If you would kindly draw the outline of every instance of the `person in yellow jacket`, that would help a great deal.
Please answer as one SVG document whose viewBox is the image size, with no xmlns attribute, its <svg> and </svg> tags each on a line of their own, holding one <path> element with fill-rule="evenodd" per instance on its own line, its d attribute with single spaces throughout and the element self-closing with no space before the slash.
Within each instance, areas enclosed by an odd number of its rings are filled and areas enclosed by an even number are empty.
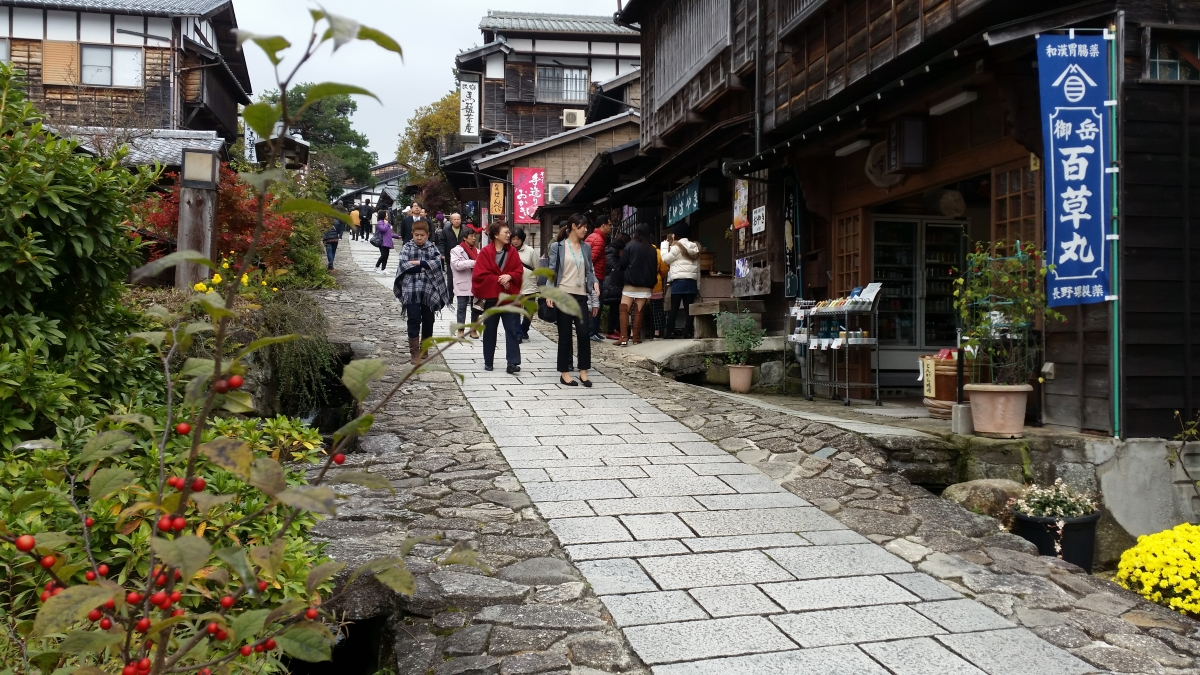
<svg viewBox="0 0 1200 675">
<path fill-rule="evenodd" d="M 357 208 L 352 208 L 349 213 L 351 220 L 351 224 L 352 240 L 359 240 L 360 228 L 361 217 Z"/>
<path fill-rule="evenodd" d="M 666 324 L 666 318 L 664 310 L 664 299 L 663 284 L 671 267 L 663 261 L 661 251 L 656 249 L 658 256 L 657 264 L 658 270 L 658 280 L 652 291 L 651 298 L 649 302 L 654 328 L 654 338 L 659 339 L 663 336 Z"/>
</svg>

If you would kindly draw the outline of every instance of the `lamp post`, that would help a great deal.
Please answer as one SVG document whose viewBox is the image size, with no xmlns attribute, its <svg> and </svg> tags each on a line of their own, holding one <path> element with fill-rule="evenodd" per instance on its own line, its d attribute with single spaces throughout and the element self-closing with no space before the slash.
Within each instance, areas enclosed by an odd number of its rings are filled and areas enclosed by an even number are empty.
<svg viewBox="0 0 1200 675">
<path fill-rule="evenodd" d="M 216 150 L 188 148 L 183 150 L 181 165 L 180 211 L 177 244 L 177 250 L 196 250 L 212 258 L 215 252 L 216 200 L 220 168 L 220 158 Z M 207 268 L 195 263 L 182 263 L 176 267 L 176 288 L 189 290 L 198 282 L 206 280 L 209 274 Z"/>
</svg>

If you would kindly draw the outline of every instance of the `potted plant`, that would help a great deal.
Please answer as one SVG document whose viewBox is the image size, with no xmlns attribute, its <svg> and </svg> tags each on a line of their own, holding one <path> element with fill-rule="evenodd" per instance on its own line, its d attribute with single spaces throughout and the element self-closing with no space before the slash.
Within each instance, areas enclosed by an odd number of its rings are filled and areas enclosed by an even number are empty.
<svg viewBox="0 0 1200 675">
<path fill-rule="evenodd" d="M 1044 280 L 1052 265 L 1045 265 L 1042 254 L 1035 244 L 1017 241 L 1012 256 L 994 256 L 1003 244 L 987 247 L 980 243 L 968 257 L 965 275 L 956 280 L 955 303 L 965 326 L 965 348 L 974 355 L 977 367 L 989 369 L 992 382 L 965 384 L 964 390 L 969 392 L 974 428 L 980 435 L 1005 438 L 1020 438 L 1023 432 L 1027 396 L 1033 389 L 1030 383 L 1038 366 L 1037 342 L 1034 332 L 1040 320 L 1065 319 L 1062 315 L 1047 307 Z"/>
<path fill-rule="evenodd" d="M 754 318 L 748 311 L 741 313 L 723 312 L 715 317 L 723 335 L 727 352 L 727 363 L 731 390 L 741 393 L 749 392 L 753 379 L 754 366 L 745 365 L 750 352 L 762 344 L 765 331 L 759 328 Z"/>
<path fill-rule="evenodd" d="M 1090 573 L 1092 568 L 1096 527 L 1100 514 L 1096 501 L 1088 496 L 1074 491 L 1059 478 L 1050 487 L 1031 486 L 1022 498 L 1010 500 L 1014 520 L 1012 532 L 1036 545 L 1041 555 L 1055 556 L 1080 567 Z"/>
</svg>

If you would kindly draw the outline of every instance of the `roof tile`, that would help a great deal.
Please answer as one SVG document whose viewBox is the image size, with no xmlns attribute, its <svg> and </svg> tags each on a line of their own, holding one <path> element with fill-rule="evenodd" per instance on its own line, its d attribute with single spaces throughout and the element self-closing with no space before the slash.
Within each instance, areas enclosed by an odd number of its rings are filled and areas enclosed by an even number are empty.
<svg viewBox="0 0 1200 675">
<path fill-rule="evenodd" d="M 599 34 L 615 34 L 636 35 L 638 31 L 615 24 L 612 16 L 604 16 L 517 12 L 498 10 L 489 10 L 488 15 L 481 20 L 479 28 L 484 30 L 530 32 L 553 32 Z"/>
</svg>

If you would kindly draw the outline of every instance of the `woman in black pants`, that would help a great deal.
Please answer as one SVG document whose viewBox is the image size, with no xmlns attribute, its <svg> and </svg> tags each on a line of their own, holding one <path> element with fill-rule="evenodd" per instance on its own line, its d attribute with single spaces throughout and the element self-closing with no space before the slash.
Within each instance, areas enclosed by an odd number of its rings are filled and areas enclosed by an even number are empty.
<svg viewBox="0 0 1200 675">
<path fill-rule="evenodd" d="M 555 276 L 549 283 L 574 298 L 580 309 L 580 316 L 572 316 L 560 310 L 557 314 L 558 338 L 558 369 L 560 373 L 560 384 L 567 386 L 578 386 L 577 382 L 571 378 L 572 362 L 572 331 L 576 334 L 580 380 L 586 388 L 593 386 L 587 376 L 590 365 L 590 351 L 589 318 L 599 312 L 599 283 L 596 278 L 592 261 L 590 246 L 583 240 L 587 233 L 587 218 L 581 214 L 573 214 L 549 248 L 549 265 Z M 548 306 L 553 307 L 553 301 L 548 301 Z"/>
</svg>

